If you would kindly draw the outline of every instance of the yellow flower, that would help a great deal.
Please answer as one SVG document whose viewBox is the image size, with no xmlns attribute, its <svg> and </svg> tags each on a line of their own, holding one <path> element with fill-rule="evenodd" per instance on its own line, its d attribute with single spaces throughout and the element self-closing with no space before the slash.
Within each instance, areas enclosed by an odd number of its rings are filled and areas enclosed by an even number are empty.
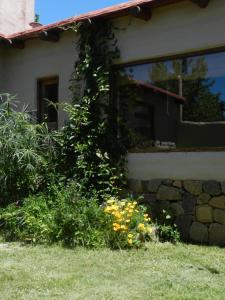
<svg viewBox="0 0 225 300">
<path fill-rule="evenodd" d="M 148 214 L 144 214 L 144 217 L 145 221 L 150 221 L 151 219 Z"/>
<path fill-rule="evenodd" d="M 110 198 L 107 202 L 107 204 L 111 204 L 115 203 L 115 198 L 111 197 L 113 198 Z"/>
<path fill-rule="evenodd" d="M 124 222 L 129 223 L 130 223 L 130 219 L 128 219 Z"/>
<path fill-rule="evenodd" d="M 138 226 L 138 229 L 141 231 L 145 231 L 145 229 L 146 229 L 144 224 L 142 223 L 141 222 Z"/>
<path fill-rule="evenodd" d="M 128 229 L 129 228 L 125 225 L 121 225 L 121 230 L 127 231 Z"/>
<path fill-rule="evenodd" d="M 121 228 L 120 224 L 117 223 L 113 223 L 113 230 L 115 231 L 119 231 Z"/>
<path fill-rule="evenodd" d="M 148 226 L 146 230 L 147 232 L 147 233 L 151 234 L 153 232 L 153 228 L 149 226 Z"/>
<path fill-rule="evenodd" d="M 104 212 L 109 213 L 111 213 L 112 210 L 111 207 L 107 206 L 104 210 Z"/>
<path fill-rule="evenodd" d="M 114 204 L 114 205 L 111 206 L 111 209 L 116 211 L 117 210 L 119 209 L 119 206 Z"/>
<path fill-rule="evenodd" d="M 133 234 L 129 233 L 131 234 L 128 234 L 128 238 L 131 239 L 133 238 Z"/>
<path fill-rule="evenodd" d="M 128 244 L 131 245 L 132 245 L 133 241 L 131 238 L 129 239 L 128 240 Z"/>
<path fill-rule="evenodd" d="M 117 219 L 121 219 L 121 213 L 118 211 L 114 212 L 113 214 Z"/>
</svg>

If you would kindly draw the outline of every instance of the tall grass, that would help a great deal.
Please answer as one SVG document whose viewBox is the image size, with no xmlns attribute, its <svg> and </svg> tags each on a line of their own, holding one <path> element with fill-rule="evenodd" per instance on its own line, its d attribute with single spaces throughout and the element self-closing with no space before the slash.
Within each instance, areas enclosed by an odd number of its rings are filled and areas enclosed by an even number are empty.
<svg viewBox="0 0 225 300">
<path fill-rule="evenodd" d="M 0 96 L 0 180 L 0 206 L 5 205 L 10 202 L 19 200 L 30 193 L 39 190 L 46 180 L 46 173 L 51 171 L 52 167 L 51 162 L 54 154 L 53 147 L 51 143 L 51 138 L 45 123 L 41 124 L 36 124 L 28 112 L 24 108 L 20 113 L 16 109 L 16 105 L 15 98 L 8 94 L 4 94 Z"/>
</svg>

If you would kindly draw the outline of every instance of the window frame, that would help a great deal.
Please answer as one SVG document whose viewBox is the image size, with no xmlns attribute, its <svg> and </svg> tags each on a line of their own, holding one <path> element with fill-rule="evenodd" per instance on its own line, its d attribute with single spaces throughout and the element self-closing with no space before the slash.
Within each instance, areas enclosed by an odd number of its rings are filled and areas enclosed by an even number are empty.
<svg viewBox="0 0 225 300">
<path fill-rule="evenodd" d="M 58 97 L 59 95 L 59 77 L 58 75 L 54 75 L 52 76 L 38 78 L 36 82 L 37 82 L 37 120 L 39 123 L 43 122 L 43 108 L 41 94 L 42 96 L 42 89 L 43 85 L 56 84 L 57 84 L 57 91 Z M 58 110 L 57 113 L 57 122 L 56 126 L 58 129 Z M 57 97 L 58 98 L 57 101 L 60 99 Z"/>
<path fill-rule="evenodd" d="M 119 63 L 112 66 L 112 70 L 111 71 L 114 75 L 114 72 L 122 68 L 147 64 L 162 62 L 166 61 L 193 57 L 197 56 L 206 55 L 224 52 L 225 54 L 225 46 L 220 46 L 216 47 L 192 51 L 189 51 L 181 53 L 174 54 L 168 55 L 163 55 L 158 57 L 152 58 L 148 58 L 136 60 L 131 61 L 123 63 Z M 212 124 L 225 124 L 225 121 L 200 122 L 189 121 L 187 120 L 183 120 L 183 107 L 181 104 L 180 121 L 181 123 L 186 124 L 207 124 L 205 125 Z M 112 94 L 115 87 L 114 83 L 112 86 Z"/>
</svg>

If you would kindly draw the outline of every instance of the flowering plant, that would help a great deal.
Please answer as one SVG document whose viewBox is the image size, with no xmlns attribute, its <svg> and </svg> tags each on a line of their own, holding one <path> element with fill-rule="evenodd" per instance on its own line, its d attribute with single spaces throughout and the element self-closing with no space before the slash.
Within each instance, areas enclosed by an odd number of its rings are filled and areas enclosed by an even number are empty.
<svg viewBox="0 0 225 300">
<path fill-rule="evenodd" d="M 112 238 L 111 245 L 113 241 L 113 244 L 118 248 L 128 248 L 135 247 L 139 248 L 148 240 L 152 240 L 154 235 L 154 227 L 151 222 L 151 218 L 146 212 L 146 208 L 138 205 L 137 201 L 132 200 L 128 199 L 120 200 L 117 198 L 112 197 L 107 201 L 105 206 L 104 211 L 108 216 L 110 220 L 112 234 Z"/>
</svg>

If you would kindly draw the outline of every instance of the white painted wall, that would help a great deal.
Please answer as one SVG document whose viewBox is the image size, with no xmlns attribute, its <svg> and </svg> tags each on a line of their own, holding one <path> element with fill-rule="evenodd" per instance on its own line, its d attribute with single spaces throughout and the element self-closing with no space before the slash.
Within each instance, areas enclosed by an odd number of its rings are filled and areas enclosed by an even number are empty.
<svg viewBox="0 0 225 300">
<path fill-rule="evenodd" d="M 128 178 L 133 179 L 146 180 L 167 178 L 177 180 L 175 179 L 184 180 L 188 179 L 197 180 L 210 180 L 212 179 L 221 181 L 225 180 L 225 151 L 223 152 L 183 152 L 149 153 L 132 153 L 128 154 Z"/>
<path fill-rule="evenodd" d="M 115 20 L 117 26 L 126 30 L 116 32 L 121 52 L 121 58 L 119 62 L 130 62 L 134 60 L 147 59 L 216 47 L 225 45 L 225 0 L 211 0 L 207 8 L 201 9 L 189 1 L 154 9 L 152 19 L 148 22 L 126 17 Z M 77 56 L 74 43 L 77 37 L 71 32 L 62 33 L 61 40 L 57 43 L 46 42 L 36 39 L 27 41 L 25 50 L 11 49 L 7 50 L 4 57 L 0 52 L 0 92 L 8 92 L 12 94 L 17 94 L 21 103 L 30 104 L 30 109 L 36 110 L 37 104 L 37 79 L 55 75 L 59 75 L 59 97 L 61 102 L 70 100 L 69 81 Z M 162 178 L 183 179 L 212 179 L 225 180 L 225 152 L 186 152 L 178 153 L 170 153 L 128 154 L 128 177 L 142 179 Z M 0 34 L 6 23 L 4 16 L 9 3 L 14 3 L 16 11 L 21 2 L 33 4 L 33 0 L 22 1 L 18 0 L 0 0 Z M 10 32 L 15 30 L 16 19 L 10 19 L 7 27 Z M 33 18 L 32 8 L 28 6 L 26 24 Z M 65 115 L 60 112 L 59 125 L 62 125 Z"/>
<path fill-rule="evenodd" d="M 225 0 L 211 0 L 207 8 L 201 9 L 196 5 L 192 3 L 188 0 L 175 4 L 164 6 L 153 10 L 152 19 L 147 22 L 133 18 L 128 17 L 117 20 L 116 25 L 126 30 L 118 31 L 119 48 L 121 51 L 121 58 L 120 62 L 130 62 L 134 60 L 148 59 L 188 52 L 198 50 L 212 48 L 225 45 L 225 37 L 224 33 L 225 23 Z"/>
<path fill-rule="evenodd" d="M 117 26 L 126 30 L 116 31 L 121 52 L 121 58 L 119 62 L 128 62 L 148 58 L 153 58 L 197 50 L 216 47 L 225 45 L 225 37 L 224 33 L 225 23 L 225 0 L 212 0 L 207 8 L 201 9 L 188 0 L 179 3 L 158 8 L 153 10 L 153 16 L 151 20 L 147 22 L 133 18 L 123 17 L 114 21 Z M 0 79 L 2 75 L 3 85 L 0 84 L 0 92 L 9 92 L 13 94 L 17 94 L 22 103 L 29 103 L 32 109 L 36 109 L 36 83 L 37 79 L 50 76 L 59 75 L 59 96 L 61 101 L 68 100 L 70 95 L 68 89 L 69 81 L 77 55 L 75 48 L 74 41 L 77 37 L 72 33 L 66 32 L 61 35 L 61 40 L 57 43 L 45 42 L 38 39 L 30 40 L 26 41 L 26 46 L 24 50 L 12 49 L 7 50 L 3 63 L 2 72 L 0 71 Z M 7 2 L 11 2 L 13 0 L 0 0 L 0 5 Z M 63 115 L 60 115 L 59 122 L 63 124 Z M 34 0 L 27 0 L 33 3 Z"/>
<path fill-rule="evenodd" d="M 34 6 L 35 0 L 0 0 L 0 33 L 3 34 L 10 34 L 25 30 L 31 28 L 28 24 L 34 21 Z"/>
<path fill-rule="evenodd" d="M 70 83 L 69 82 L 74 66 L 75 61 L 77 57 L 74 44 L 76 37 L 73 32 L 66 32 L 61 37 L 60 41 L 56 43 L 40 41 L 39 39 L 30 40 L 26 42 L 26 46 L 24 50 L 16 49 L 11 49 L 7 51 L 7 55 L 4 60 L 3 67 L 4 74 L 3 79 L 4 84 L 1 92 L 7 92 L 17 96 L 21 104 L 29 104 L 31 110 L 37 110 L 37 79 L 59 75 L 59 98 L 60 102 L 69 101 L 70 97 L 69 87 Z M 61 111 L 59 117 L 59 126 L 63 125 L 64 115 Z"/>
</svg>

